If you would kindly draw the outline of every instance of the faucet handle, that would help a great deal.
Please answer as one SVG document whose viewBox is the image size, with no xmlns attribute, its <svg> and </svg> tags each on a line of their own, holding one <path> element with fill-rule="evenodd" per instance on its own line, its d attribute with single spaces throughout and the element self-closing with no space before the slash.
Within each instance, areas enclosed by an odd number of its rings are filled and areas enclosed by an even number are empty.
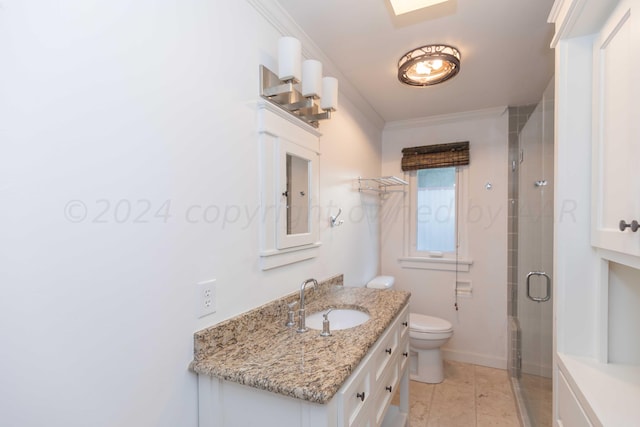
<svg viewBox="0 0 640 427">
<path fill-rule="evenodd" d="M 289 309 L 287 315 L 287 321 L 285 325 L 285 326 L 289 327 L 293 327 L 296 324 L 294 319 L 295 313 L 293 309 L 298 303 L 297 301 L 293 301 L 293 302 L 287 304 Z"/>
<path fill-rule="evenodd" d="M 330 323 L 328 319 L 328 317 L 329 313 L 334 309 L 332 308 L 327 311 L 327 312 L 323 313 L 323 319 L 324 317 L 323 324 L 323 329 L 319 336 L 321 336 L 325 337 L 330 336 L 332 335 L 330 329 Z"/>
</svg>

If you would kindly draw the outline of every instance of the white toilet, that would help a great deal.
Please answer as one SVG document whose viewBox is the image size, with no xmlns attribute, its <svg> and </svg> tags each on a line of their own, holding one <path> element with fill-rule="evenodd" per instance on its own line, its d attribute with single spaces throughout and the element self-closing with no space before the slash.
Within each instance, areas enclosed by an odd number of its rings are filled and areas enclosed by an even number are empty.
<svg viewBox="0 0 640 427">
<path fill-rule="evenodd" d="M 441 318 L 414 313 L 410 313 L 410 347 L 411 353 L 410 368 L 410 376 L 412 380 L 425 383 L 440 383 L 444 380 L 443 364 L 440 347 L 448 341 L 453 334 L 453 328 L 451 323 Z M 376 289 L 390 289 L 394 287 L 395 278 L 391 276 L 378 276 L 367 283 L 366 287 Z"/>
</svg>

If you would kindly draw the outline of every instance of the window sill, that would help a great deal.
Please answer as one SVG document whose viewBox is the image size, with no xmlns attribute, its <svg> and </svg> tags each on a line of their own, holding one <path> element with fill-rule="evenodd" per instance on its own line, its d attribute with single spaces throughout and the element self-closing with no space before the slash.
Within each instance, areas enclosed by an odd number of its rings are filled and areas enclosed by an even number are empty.
<svg viewBox="0 0 640 427">
<path fill-rule="evenodd" d="M 450 271 L 456 271 L 456 263 L 458 272 L 469 272 L 473 261 L 466 259 L 460 259 L 456 262 L 456 259 L 431 258 L 423 257 L 403 257 L 398 259 L 402 268 L 435 270 Z"/>
</svg>

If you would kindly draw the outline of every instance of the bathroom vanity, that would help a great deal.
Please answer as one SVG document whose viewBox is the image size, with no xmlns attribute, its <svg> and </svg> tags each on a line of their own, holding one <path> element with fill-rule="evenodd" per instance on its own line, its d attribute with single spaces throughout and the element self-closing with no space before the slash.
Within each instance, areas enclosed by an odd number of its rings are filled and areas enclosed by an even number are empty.
<svg viewBox="0 0 640 427">
<path fill-rule="evenodd" d="M 288 304 L 298 299 L 296 293 L 195 334 L 195 356 L 190 368 L 198 374 L 200 427 L 247 425 L 276 426 L 406 426 L 408 417 L 409 293 L 337 286 L 324 283 L 315 290 L 307 289 L 307 313 L 325 311 L 332 307 L 357 309 L 369 313 L 370 319 L 363 324 L 347 329 L 333 331 L 330 337 L 322 337 L 319 330 L 311 329 L 305 333 L 297 333 L 294 328 L 286 327 Z M 397 392 L 400 404 L 393 406 L 391 402 Z"/>
</svg>

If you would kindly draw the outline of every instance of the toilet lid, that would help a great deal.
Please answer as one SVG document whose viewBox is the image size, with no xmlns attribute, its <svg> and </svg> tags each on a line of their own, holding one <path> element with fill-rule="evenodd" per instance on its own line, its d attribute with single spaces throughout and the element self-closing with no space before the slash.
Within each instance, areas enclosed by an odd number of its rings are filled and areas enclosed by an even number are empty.
<svg viewBox="0 0 640 427">
<path fill-rule="evenodd" d="M 366 287 L 373 289 L 389 289 L 394 286 L 395 278 L 392 276 L 377 276 L 367 283 Z"/>
<path fill-rule="evenodd" d="M 452 330 L 452 324 L 446 320 L 439 318 L 431 316 L 414 313 L 410 313 L 410 329 L 415 331 L 424 332 L 430 332 L 434 333 L 441 332 L 447 332 Z"/>
</svg>

